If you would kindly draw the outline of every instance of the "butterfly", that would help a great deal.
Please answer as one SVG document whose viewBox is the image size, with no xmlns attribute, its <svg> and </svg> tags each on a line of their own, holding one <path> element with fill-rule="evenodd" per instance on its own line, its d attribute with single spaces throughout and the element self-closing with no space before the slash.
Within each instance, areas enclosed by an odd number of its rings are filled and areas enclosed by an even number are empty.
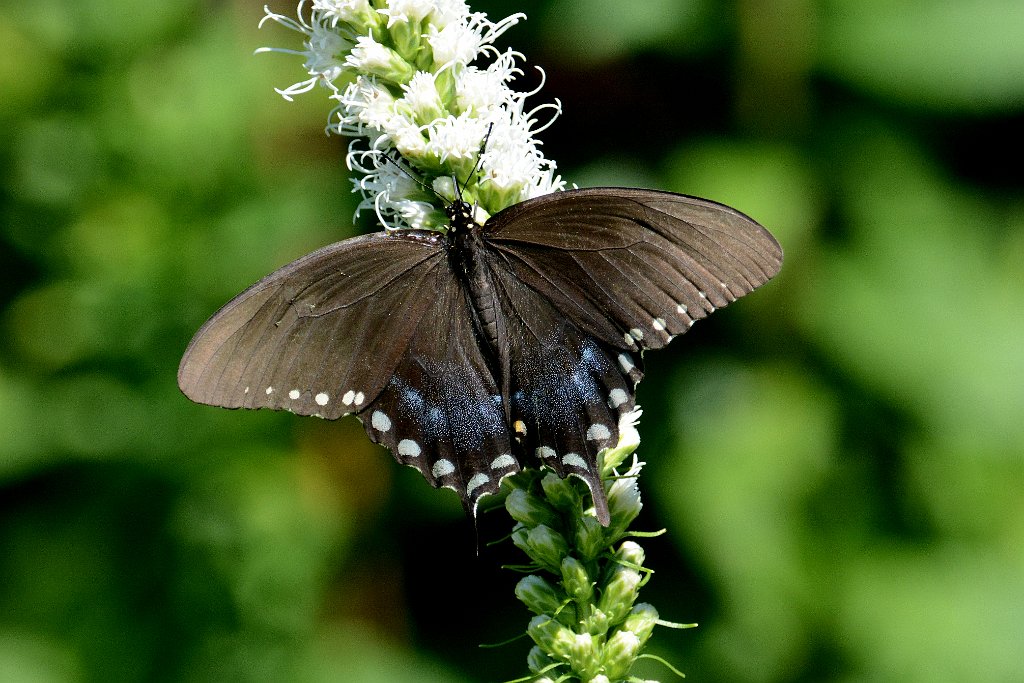
<svg viewBox="0 0 1024 683">
<path fill-rule="evenodd" d="M 417 468 L 431 485 L 454 489 L 471 515 L 483 495 L 497 493 L 502 479 L 532 464 L 546 465 L 563 477 L 575 474 L 589 486 L 598 520 L 607 526 L 610 516 L 597 462 L 600 450 L 617 444 L 620 418 L 635 408 L 635 387 L 643 375 L 642 352 L 663 347 L 699 320 L 767 282 L 781 269 L 782 248 L 766 229 L 742 213 L 712 201 L 663 191 L 604 187 L 557 192 L 513 205 L 478 225 L 470 205 L 461 199 L 448 206 L 448 232 L 406 229 L 376 233 L 331 244 L 278 269 L 235 297 L 200 328 L 185 352 L 178 371 L 179 388 L 194 402 L 229 408 L 267 408 L 332 419 L 355 413 L 372 441 L 388 447 L 398 462 Z"/>
</svg>

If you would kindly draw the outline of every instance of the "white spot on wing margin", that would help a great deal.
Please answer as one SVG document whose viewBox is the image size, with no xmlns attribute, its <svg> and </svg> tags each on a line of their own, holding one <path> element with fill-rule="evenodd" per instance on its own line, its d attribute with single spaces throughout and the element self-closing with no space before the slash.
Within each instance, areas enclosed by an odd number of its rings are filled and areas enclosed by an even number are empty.
<svg viewBox="0 0 1024 683">
<path fill-rule="evenodd" d="M 493 460 L 490 464 L 490 469 L 500 469 L 515 465 L 515 458 L 510 454 L 503 454 Z"/>
<path fill-rule="evenodd" d="M 472 495 L 473 491 L 490 481 L 490 479 L 486 474 L 478 473 L 471 478 L 467 484 L 466 492 L 467 496 Z"/>
<path fill-rule="evenodd" d="M 409 439 L 402 439 L 397 446 L 397 450 L 400 455 L 413 458 L 418 457 L 421 453 L 421 448 L 416 441 Z"/>
<path fill-rule="evenodd" d="M 377 409 L 371 416 L 371 426 L 375 429 L 381 432 L 385 432 L 389 431 L 392 425 L 390 418 L 385 414 Z"/>
<path fill-rule="evenodd" d="M 620 366 L 624 372 L 628 373 L 632 371 L 635 367 L 631 357 L 625 353 L 620 353 L 618 357 L 618 361 Z"/>
<path fill-rule="evenodd" d="M 579 455 L 575 453 L 569 453 L 562 457 L 563 464 L 576 467 L 584 470 L 588 470 L 586 461 Z"/>
<path fill-rule="evenodd" d="M 615 388 L 609 393 L 608 404 L 610 408 L 617 408 L 628 401 L 628 395 L 622 388 Z"/>
<path fill-rule="evenodd" d="M 452 473 L 455 469 L 453 463 L 446 459 L 441 459 L 434 463 L 432 469 L 432 473 L 435 478 L 439 478 Z"/>
</svg>

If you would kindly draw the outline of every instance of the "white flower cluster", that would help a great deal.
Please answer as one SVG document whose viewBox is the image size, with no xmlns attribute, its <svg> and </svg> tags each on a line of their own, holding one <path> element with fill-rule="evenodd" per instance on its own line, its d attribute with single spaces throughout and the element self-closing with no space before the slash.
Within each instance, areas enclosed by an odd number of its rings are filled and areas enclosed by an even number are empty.
<svg viewBox="0 0 1024 683">
<path fill-rule="evenodd" d="M 538 91 L 516 92 L 509 85 L 523 72 L 516 66 L 522 55 L 511 50 L 500 52 L 492 42 L 526 16 L 518 13 L 493 23 L 482 13 L 471 13 L 464 0 L 312 0 L 301 0 L 294 19 L 265 10 L 264 21 L 271 20 L 305 35 L 304 50 L 261 49 L 303 55 L 308 78 L 278 92 L 287 99 L 323 84 L 337 103 L 327 130 L 354 138 L 347 159 L 349 167 L 363 176 L 353 182 L 364 198 L 359 208 L 372 207 L 386 227 L 439 228 L 446 220 L 434 192 L 452 202 L 461 188 L 465 199 L 491 214 L 523 200 L 563 189 L 565 184 L 555 173 L 555 164 L 543 156 L 534 135 L 548 125 L 539 118 L 546 113 L 552 121 L 561 110 L 557 102 L 527 110 L 526 99 Z M 399 156 L 423 181 L 413 179 L 404 167 L 392 162 Z M 489 62 L 485 67 L 471 64 L 480 57 Z M 469 177 L 479 160 L 478 172 Z"/>
</svg>

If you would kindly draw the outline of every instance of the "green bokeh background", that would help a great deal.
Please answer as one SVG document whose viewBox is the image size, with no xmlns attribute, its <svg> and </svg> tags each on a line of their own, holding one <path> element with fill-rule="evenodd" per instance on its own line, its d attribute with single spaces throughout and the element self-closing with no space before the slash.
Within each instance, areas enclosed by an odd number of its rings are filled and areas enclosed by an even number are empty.
<svg viewBox="0 0 1024 683">
<path fill-rule="evenodd" d="M 667 527 L 668 535 L 646 543 L 655 576 L 644 592 L 668 620 L 702 623 L 696 631 L 658 631 L 650 647 L 700 681 L 1024 681 L 1024 85 L 1024 5 L 1018 0 L 643 0 L 556 0 L 515 3 L 493 0 L 472 5 L 496 18 L 522 9 L 531 18 L 501 39 L 548 73 L 542 99 L 560 98 L 566 113 L 542 137 L 568 182 L 658 187 L 730 202 L 771 228 L 787 251 L 780 278 L 649 359 L 641 390 L 646 528 Z M 436 491 L 368 442 L 354 419 L 330 424 L 289 415 L 230 412 L 189 404 L 174 386 L 177 361 L 191 334 L 220 304 L 278 265 L 373 225 L 351 226 L 355 202 L 343 163 L 344 141 L 323 136 L 328 105 L 321 92 L 287 104 L 272 92 L 302 78 L 299 59 L 251 53 L 262 44 L 297 47 L 296 35 L 275 27 L 256 32 L 262 2 L 6 1 L 0 13 L 0 681 L 501 681 L 525 674 L 526 641 L 484 651 L 476 646 L 521 634 L 529 615 L 511 594 L 517 576 L 496 568 L 515 553 L 477 545 L 453 493 Z M 482 542 L 508 531 L 499 512 L 482 521 Z M 648 661 L 638 673 L 670 681 L 672 674 Z"/>
</svg>

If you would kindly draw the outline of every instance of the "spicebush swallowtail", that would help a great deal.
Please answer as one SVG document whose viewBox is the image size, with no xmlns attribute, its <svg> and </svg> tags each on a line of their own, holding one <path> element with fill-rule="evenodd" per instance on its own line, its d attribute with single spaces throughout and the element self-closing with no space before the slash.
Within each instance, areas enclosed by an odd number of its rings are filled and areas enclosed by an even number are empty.
<svg viewBox="0 0 1024 683">
<path fill-rule="evenodd" d="M 501 480 L 533 462 L 547 465 L 561 476 L 576 475 L 589 485 L 599 521 L 608 524 L 608 506 L 598 473 L 597 453 L 618 442 L 620 416 L 634 408 L 634 388 L 642 376 L 641 352 L 663 347 L 695 322 L 765 283 L 781 269 L 782 249 L 770 233 L 752 219 L 722 204 L 678 194 L 643 189 L 595 188 L 558 192 L 513 205 L 478 225 L 468 204 L 460 200 L 449 207 L 449 231 L 397 230 L 353 238 L 322 248 L 270 274 L 226 304 L 196 334 L 179 365 L 178 385 L 195 402 L 230 408 L 268 408 L 334 419 L 350 414 L 359 416 L 371 440 L 389 447 L 398 462 L 416 467 L 432 485 L 453 488 L 473 514 L 480 496 L 497 492 Z"/>
</svg>

